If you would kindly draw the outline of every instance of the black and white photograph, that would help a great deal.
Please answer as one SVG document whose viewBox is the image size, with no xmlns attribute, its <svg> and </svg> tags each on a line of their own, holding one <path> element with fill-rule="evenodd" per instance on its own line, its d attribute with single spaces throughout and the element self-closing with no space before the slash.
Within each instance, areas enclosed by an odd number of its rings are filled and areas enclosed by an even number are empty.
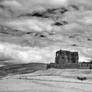
<svg viewBox="0 0 92 92">
<path fill-rule="evenodd" d="M 92 92 L 92 0 L 0 0 L 0 92 Z"/>
</svg>

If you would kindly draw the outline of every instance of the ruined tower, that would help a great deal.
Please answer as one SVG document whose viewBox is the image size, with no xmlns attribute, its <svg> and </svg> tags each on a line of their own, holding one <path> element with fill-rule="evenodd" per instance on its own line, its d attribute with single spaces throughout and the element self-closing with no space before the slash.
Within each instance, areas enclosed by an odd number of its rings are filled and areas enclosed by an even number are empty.
<svg viewBox="0 0 92 92">
<path fill-rule="evenodd" d="M 77 64 L 79 59 L 78 52 L 74 52 L 63 50 L 59 50 L 61 51 L 57 51 L 56 54 L 55 63 L 60 65 L 69 64 L 74 64 L 72 63 Z"/>
</svg>

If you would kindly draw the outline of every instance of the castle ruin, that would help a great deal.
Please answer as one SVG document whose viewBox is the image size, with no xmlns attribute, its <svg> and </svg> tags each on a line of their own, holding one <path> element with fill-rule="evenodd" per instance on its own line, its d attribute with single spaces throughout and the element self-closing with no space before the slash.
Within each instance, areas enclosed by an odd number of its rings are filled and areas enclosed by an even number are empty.
<svg viewBox="0 0 92 92">
<path fill-rule="evenodd" d="M 79 56 L 78 52 L 73 52 L 65 50 L 60 50 L 56 52 L 55 63 L 51 63 L 47 65 L 47 68 L 54 68 L 67 69 L 92 69 L 92 62 L 79 62 Z"/>
</svg>

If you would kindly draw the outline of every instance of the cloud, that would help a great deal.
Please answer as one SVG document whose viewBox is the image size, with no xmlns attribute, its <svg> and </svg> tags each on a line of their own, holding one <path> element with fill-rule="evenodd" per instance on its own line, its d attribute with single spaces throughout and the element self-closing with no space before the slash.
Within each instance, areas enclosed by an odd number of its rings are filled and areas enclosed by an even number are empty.
<svg viewBox="0 0 92 92">
<path fill-rule="evenodd" d="M 50 0 L 50 3 L 53 5 L 62 5 L 67 4 L 67 1 L 69 0 Z"/>
<path fill-rule="evenodd" d="M 39 62 L 46 63 L 51 61 L 49 60 L 54 61 L 53 59 L 54 55 L 54 53 L 53 51 L 55 51 L 51 48 L 53 47 L 46 47 L 42 48 L 36 47 L 23 47 L 19 45 L 17 45 L 6 43 L 0 43 L 0 54 L 1 52 L 0 56 L 2 54 L 5 58 L 8 57 L 9 57 L 17 62 L 13 62 L 11 61 L 9 62 L 16 63 L 27 63 L 36 62 L 41 63 Z"/>
<path fill-rule="evenodd" d="M 18 20 L 12 20 L 5 23 L 7 25 L 13 28 L 19 29 L 22 30 L 27 30 L 34 31 L 32 30 L 36 31 L 40 31 L 38 32 L 45 31 L 51 31 L 52 29 L 51 23 L 46 21 L 44 22 L 40 21 L 42 20 L 34 19 L 21 19 L 23 20 L 19 19 L 20 20 L 16 19 Z"/>
</svg>

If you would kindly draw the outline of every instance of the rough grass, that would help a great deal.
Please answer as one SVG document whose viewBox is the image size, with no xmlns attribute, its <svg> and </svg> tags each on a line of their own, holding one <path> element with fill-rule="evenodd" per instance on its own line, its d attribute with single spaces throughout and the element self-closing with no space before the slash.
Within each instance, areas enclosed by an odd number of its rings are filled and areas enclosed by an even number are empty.
<svg viewBox="0 0 92 92">
<path fill-rule="evenodd" d="M 8 65 L 0 67 L 0 76 L 3 77 L 4 77 L 10 74 L 22 74 L 31 73 L 39 70 L 43 70 L 46 69 L 46 64 L 40 63 L 30 63 L 28 64 L 20 64 Z"/>
</svg>

